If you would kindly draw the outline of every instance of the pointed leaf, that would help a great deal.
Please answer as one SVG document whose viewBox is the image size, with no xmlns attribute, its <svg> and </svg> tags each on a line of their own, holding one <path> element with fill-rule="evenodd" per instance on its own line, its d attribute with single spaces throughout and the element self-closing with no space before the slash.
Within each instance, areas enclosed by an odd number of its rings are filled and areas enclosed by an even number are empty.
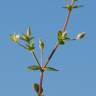
<svg viewBox="0 0 96 96">
<path fill-rule="evenodd" d="M 74 5 L 73 8 L 79 8 L 83 7 L 83 5 Z"/>
<path fill-rule="evenodd" d="M 43 69 L 46 71 L 60 71 L 56 69 L 51 67 L 47 67 Z"/>
<path fill-rule="evenodd" d="M 34 83 L 33 87 L 36 93 L 38 94 L 39 90 L 39 84 L 38 83 Z"/>
<path fill-rule="evenodd" d="M 36 93 L 38 94 L 39 92 L 39 84 L 38 83 L 34 83 L 33 87 Z M 41 90 L 41 94 L 43 91 L 43 87 Z"/>
<path fill-rule="evenodd" d="M 36 65 L 32 65 L 27 67 L 29 68 L 27 69 L 32 70 L 40 70 L 40 67 Z"/>
</svg>

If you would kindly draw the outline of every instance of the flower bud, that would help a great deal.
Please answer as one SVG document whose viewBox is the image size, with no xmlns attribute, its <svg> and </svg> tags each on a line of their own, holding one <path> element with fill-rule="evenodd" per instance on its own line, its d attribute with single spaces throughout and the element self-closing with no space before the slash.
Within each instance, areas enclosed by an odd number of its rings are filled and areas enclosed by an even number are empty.
<svg viewBox="0 0 96 96">
<path fill-rule="evenodd" d="M 27 30 L 26 35 L 28 37 L 30 37 L 32 32 L 31 33 L 31 29 L 30 26 Z"/>
<path fill-rule="evenodd" d="M 44 48 L 44 43 L 40 38 L 39 43 L 39 48 L 43 50 Z"/>
<path fill-rule="evenodd" d="M 23 40 L 27 42 L 29 42 L 31 39 L 31 31 L 30 26 L 27 30 L 27 32 L 22 35 L 21 38 Z"/>
<path fill-rule="evenodd" d="M 32 40 L 27 46 L 29 51 L 34 51 L 35 49 L 34 42 Z"/>
<path fill-rule="evenodd" d="M 85 32 L 81 32 L 77 34 L 76 39 L 77 40 L 84 38 L 84 36 L 87 34 Z"/>
</svg>

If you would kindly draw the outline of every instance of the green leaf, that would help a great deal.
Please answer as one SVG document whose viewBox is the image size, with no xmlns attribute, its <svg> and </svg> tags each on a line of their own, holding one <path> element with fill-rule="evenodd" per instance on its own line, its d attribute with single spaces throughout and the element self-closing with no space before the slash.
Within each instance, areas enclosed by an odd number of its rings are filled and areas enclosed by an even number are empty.
<svg viewBox="0 0 96 96">
<path fill-rule="evenodd" d="M 34 83 L 33 87 L 36 93 L 38 94 L 39 92 L 39 84 L 38 83 Z M 43 87 L 41 90 L 41 94 L 43 91 Z"/>
<path fill-rule="evenodd" d="M 51 67 L 47 67 L 43 69 L 46 71 L 60 71 L 56 69 Z"/>
<path fill-rule="evenodd" d="M 27 69 L 32 70 L 40 70 L 40 66 L 36 65 L 32 65 L 27 67 L 29 68 Z"/>
<path fill-rule="evenodd" d="M 33 87 L 36 93 L 38 94 L 39 90 L 39 84 L 38 83 L 34 83 Z"/>
<path fill-rule="evenodd" d="M 74 5 L 73 8 L 79 8 L 83 7 L 83 5 Z"/>
</svg>

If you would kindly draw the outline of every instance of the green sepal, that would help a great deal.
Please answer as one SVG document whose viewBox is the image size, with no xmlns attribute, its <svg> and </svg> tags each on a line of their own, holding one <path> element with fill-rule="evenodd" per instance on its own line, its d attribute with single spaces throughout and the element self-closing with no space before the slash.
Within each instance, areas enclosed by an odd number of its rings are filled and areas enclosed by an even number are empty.
<svg viewBox="0 0 96 96">
<path fill-rule="evenodd" d="M 34 51 L 35 50 L 34 41 L 33 40 L 31 41 L 27 44 L 26 45 L 28 50 L 30 51 Z"/>
<path fill-rule="evenodd" d="M 27 36 L 31 37 L 32 33 L 32 31 L 29 25 L 29 28 L 27 30 Z"/>
<path fill-rule="evenodd" d="M 70 12 L 72 10 L 73 6 L 71 5 L 66 4 L 68 5 L 65 6 L 61 8 L 65 8 L 69 10 Z"/>
<path fill-rule="evenodd" d="M 30 26 L 27 30 L 27 32 L 22 34 L 21 38 L 20 39 L 24 41 L 29 42 L 33 39 L 32 35 L 31 37 L 32 33 Z"/>
<path fill-rule="evenodd" d="M 60 31 L 58 33 L 58 43 L 60 44 L 64 44 L 64 40 L 62 36 L 62 33 L 64 32 Z"/>
<path fill-rule="evenodd" d="M 30 39 L 26 34 L 25 32 L 24 35 L 23 33 L 20 39 L 24 41 L 29 42 L 30 40 Z"/>
<path fill-rule="evenodd" d="M 62 45 L 66 42 L 65 41 L 70 39 L 68 36 L 67 32 L 65 32 L 59 31 L 58 34 L 58 43 Z"/>
<path fill-rule="evenodd" d="M 56 69 L 51 67 L 47 67 L 43 69 L 45 70 L 43 71 L 60 71 Z"/>
<path fill-rule="evenodd" d="M 38 83 L 34 83 L 33 86 L 34 89 L 37 94 L 39 93 L 39 84 Z M 41 94 L 43 91 L 43 87 L 41 90 Z"/>
<path fill-rule="evenodd" d="M 28 66 L 27 68 L 32 71 L 33 69 L 33 71 L 40 70 L 40 66 L 36 65 L 30 65 L 32 66 Z"/>
<path fill-rule="evenodd" d="M 65 8 L 69 10 L 70 11 L 75 8 L 80 8 L 84 6 L 82 5 L 67 5 L 64 7 L 61 8 Z"/>
</svg>

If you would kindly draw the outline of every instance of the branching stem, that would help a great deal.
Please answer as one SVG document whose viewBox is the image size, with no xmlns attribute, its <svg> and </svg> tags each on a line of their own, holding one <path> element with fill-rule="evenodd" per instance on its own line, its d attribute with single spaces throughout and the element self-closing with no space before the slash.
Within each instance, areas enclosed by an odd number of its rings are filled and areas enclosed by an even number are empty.
<svg viewBox="0 0 96 96">
<path fill-rule="evenodd" d="M 46 67 L 54 54 L 58 48 L 60 44 L 59 45 L 58 41 L 52 50 L 48 58 L 43 67 L 44 69 Z M 43 79 L 44 71 L 41 70 L 40 73 L 41 73 L 40 76 L 39 89 L 39 91 L 38 96 L 42 96 L 42 87 Z M 63 32 L 65 32 L 67 28 L 68 23 L 71 15 L 72 10 L 68 10 L 68 14 L 65 22 Z M 41 52 L 41 65 L 42 63 L 42 56 L 43 54 Z M 74 3 L 73 0 L 72 0 L 71 5 L 75 4 Z M 41 68 L 42 70 L 42 67 Z"/>
<path fill-rule="evenodd" d="M 48 64 L 54 54 L 58 48 L 60 44 L 58 43 L 57 42 L 54 48 L 53 48 L 48 58 L 43 67 L 45 68 Z M 63 32 L 65 32 L 67 28 L 68 23 L 71 15 L 72 10 L 68 10 L 68 14 L 66 18 L 66 20 L 64 26 Z M 74 3 L 73 0 L 72 0 L 71 5 L 75 4 Z"/>
</svg>

